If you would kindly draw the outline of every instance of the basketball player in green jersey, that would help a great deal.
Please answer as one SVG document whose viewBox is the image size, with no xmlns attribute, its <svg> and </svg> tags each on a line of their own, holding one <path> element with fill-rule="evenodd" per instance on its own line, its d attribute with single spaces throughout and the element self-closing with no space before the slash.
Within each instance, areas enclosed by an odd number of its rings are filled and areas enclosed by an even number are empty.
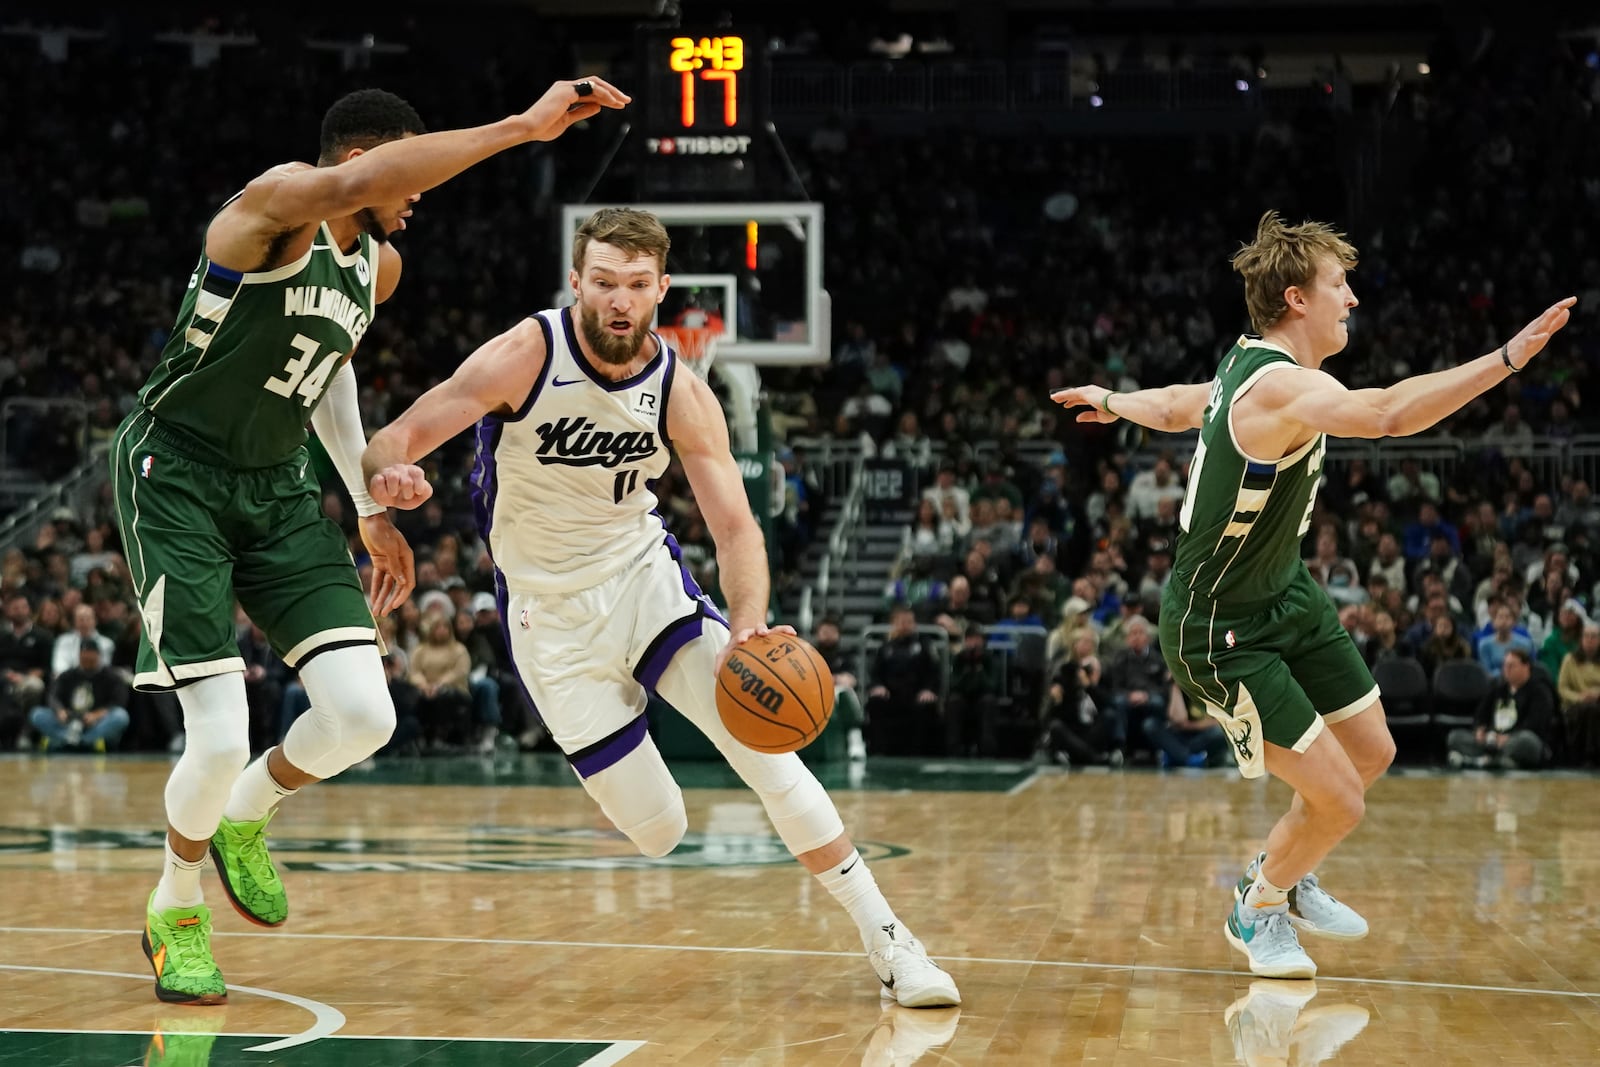
<svg viewBox="0 0 1600 1067">
<path fill-rule="evenodd" d="M 1365 937 L 1367 924 L 1356 912 L 1320 889 L 1312 870 L 1363 818 L 1365 789 L 1389 767 L 1394 751 L 1375 683 L 1328 599 L 1301 562 L 1300 548 L 1321 474 L 1326 435 L 1373 439 L 1419 433 L 1522 369 L 1567 321 L 1573 298 L 1555 304 L 1499 349 L 1455 368 L 1412 378 L 1387 388 L 1348 390 L 1320 367 L 1348 343 L 1347 317 L 1358 304 L 1345 275 L 1356 263 L 1356 250 L 1321 222 L 1289 226 L 1270 211 L 1231 263 L 1244 278 L 1249 316 L 1260 336 L 1244 336 L 1225 354 L 1212 382 L 1116 393 L 1090 385 L 1057 391 L 1051 398 L 1067 407 L 1086 407 L 1078 421 L 1107 423 L 1121 417 L 1158 431 L 1200 430 L 1184 503 L 1173 573 L 1161 599 L 1161 647 L 1176 682 L 1228 731 L 1243 776 L 1274 775 L 1294 787 L 1295 799 L 1241 879 L 1224 932 L 1259 976 L 1309 979 L 1317 968 L 1299 944 L 1297 931 L 1349 940 Z"/>
<path fill-rule="evenodd" d="M 600 79 L 558 82 L 528 111 L 485 126 L 428 134 L 408 103 L 379 89 L 355 92 L 334 103 L 323 120 L 319 163 L 278 165 L 252 181 L 212 217 L 172 334 L 156 368 L 115 438 L 110 462 L 118 519 L 144 622 L 135 683 L 142 690 L 175 690 L 184 712 L 187 745 L 166 786 L 167 835 L 164 873 L 149 899 L 142 947 L 153 965 L 157 998 L 174 1003 L 221 1004 L 227 989 L 209 948 L 210 920 L 198 879 L 209 850 L 231 902 L 248 920 L 274 927 L 287 917 L 286 895 L 265 848 L 265 828 L 281 798 L 363 760 L 387 741 L 395 723 L 372 616 L 400 606 L 414 585 L 412 551 L 365 489 L 359 461 L 365 447 L 350 356 L 400 276 L 400 256 L 386 238 L 402 228 L 420 194 L 514 144 L 556 138 L 571 124 L 629 100 Z M 301 679 L 313 705 L 278 746 L 248 766 L 247 703 L 234 625 L 235 598 Z M 352 495 L 373 565 L 370 609 L 343 537 L 320 510 L 318 488 L 308 479 L 305 424 L 310 421 Z"/>
</svg>

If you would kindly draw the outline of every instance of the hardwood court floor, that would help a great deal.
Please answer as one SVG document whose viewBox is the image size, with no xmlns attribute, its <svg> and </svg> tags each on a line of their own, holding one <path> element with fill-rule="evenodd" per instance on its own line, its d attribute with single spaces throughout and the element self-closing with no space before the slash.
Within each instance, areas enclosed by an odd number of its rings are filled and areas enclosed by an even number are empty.
<svg viewBox="0 0 1600 1067">
<path fill-rule="evenodd" d="M 1288 798 L 1285 790 L 1222 773 L 1034 775 L 1025 765 L 872 764 L 856 789 L 836 770 L 838 803 L 893 905 L 957 977 L 966 1001 L 959 1011 L 884 1009 L 850 921 L 776 843 L 755 801 L 714 767 L 682 768 L 693 835 L 667 862 L 642 861 L 603 821 L 566 772 L 548 759 L 399 765 L 307 791 L 287 803 L 272 830 L 291 896 L 291 921 L 277 932 L 249 927 L 229 909 L 210 872 L 205 887 L 217 914 L 215 949 L 234 990 L 226 1009 L 171 1009 L 155 1002 L 136 934 L 158 859 L 165 760 L 59 756 L 0 758 L 0 1026 L 0 1064 L 312 1065 L 579 1064 L 767 1065 L 1316 1064 L 1600 1064 L 1600 785 L 1594 777 L 1392 776 L 1370 794 L 1367 824 L 1321 870 L 1325 885 L 1367 914 L 1375 933 L 1362 943 L 1307 942 L 1323 973 L 1315 983 L 1253 982 L 1220 933 L 1238 870 Z"/>
</svg>

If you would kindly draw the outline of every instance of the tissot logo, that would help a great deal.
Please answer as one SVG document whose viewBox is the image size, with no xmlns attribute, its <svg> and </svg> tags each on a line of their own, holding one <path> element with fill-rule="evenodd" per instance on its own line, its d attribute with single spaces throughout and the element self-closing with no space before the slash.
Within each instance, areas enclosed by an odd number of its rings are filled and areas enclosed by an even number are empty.
<svg viewBox="0 0 1600 1067">
<path fill-rule="evenodd" d="M 648 459 L 658 451 L 655 435 L 647 431 L 628 431 L 617 433 L 598 429 L 593 421 L 585 418 L 565 417 L 553 423 L 545 423 L 535 427 L 541 442 L 535 453 L 541 464 L 614 467 L 626 462 Z"/>
</svg>

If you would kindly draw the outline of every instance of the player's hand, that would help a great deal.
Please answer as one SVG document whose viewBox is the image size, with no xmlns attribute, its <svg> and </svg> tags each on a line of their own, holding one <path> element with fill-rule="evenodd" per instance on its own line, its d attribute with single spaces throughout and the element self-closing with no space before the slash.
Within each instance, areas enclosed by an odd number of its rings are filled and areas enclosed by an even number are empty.
<svg viewBox="0 0 1600 1067">
<path fill-rule="evenodd" d="M 1571 309 L 1576 303 L 1576 297 L 1568 297 L 1556 303 L 1522 329 L 1506 346 L 1506 355 L 1513 366 L 1520 370 L 1543 349 L 1551 337 L 1568 323 Z"/>
<path fill-rule="evenodd" d="M 590 76 L 577 79 L 558 81 L 522 116 L 529 128 L 528 139 L 536 141 L 549 141 L 558 137 L 572 125 L 592 117 L 604 108 L 621 109 L 631 102 L 631 98 L 600 78 Z M 593 90 L 586 95 L 580 93 L 580 86 L 587 84 Z"/>
<path fill-rule="evenodd" d="M 360 517 L 359 526 L 361 538 L 372 560 L 372 570 L 370 600 L 373 613 L 379 616 L 388 614 L 405 603 L 415 586 L 415 569 L 413 552 L 403 535 L 394 526 L 386 513 Z"/>
<path fill-rule="evenodd" d="M 1107 412 L 1102 405 L 1104 400 L 1112 391 L 1096 385 L 1087 385 L 1054 391 L 1050 395 L 1051 400 L 1067 408 L 1084 407 L 1088 409 L 1077 413 L 1076 421 L 1086 423 L 1111 423 L 1117 421 L 1119 416 Z"/>
<path fill-rule="evenodd" d="M 719 653 L 715 667 L 714 676 L 719 675 L 735 647 L 746 642 L 755 636 L 770 633 L 776 633 L 791 636 L 798 636 L 793 626 L 783 625 L 770 628 L 763 624 L 759 624 L 753 627 L 743 628 L 731 632 L 729 641 Z"/>
<path fill-rule="evenodd" d="M 415 509 L 432 496 L 433 491 L 421 467 L 413 464 L 395 464 L 379 470 L 369 481 L 368 490 L 375 502 L 385 507 L 395 507 L 403 509 Z"/>
</svg>

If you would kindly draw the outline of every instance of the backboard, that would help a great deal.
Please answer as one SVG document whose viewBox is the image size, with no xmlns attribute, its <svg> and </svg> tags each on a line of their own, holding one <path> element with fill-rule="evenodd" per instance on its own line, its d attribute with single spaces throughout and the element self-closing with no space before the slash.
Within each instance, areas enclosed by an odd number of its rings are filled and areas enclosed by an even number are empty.
<svg viewBox="0 0 1600 1067">
<path fill-rule="evenodd" d="M 706 203 L 619 204 L 564 204 L 558 284 L 558 303 L 572 304 L 567 257 L 577 227 L 593 212 L 607 206 L 630 206 L 656 214 L 666 226 L 672 243 L 667 265 L 674 282 L 658 312 L 659 324 L 692 325 L 720 324 L 719 363 L 774 367 L 826 363 L 831 355 L 831 303 L 822 283 L 822 205 L 798 202 Z"/>
</svg>

